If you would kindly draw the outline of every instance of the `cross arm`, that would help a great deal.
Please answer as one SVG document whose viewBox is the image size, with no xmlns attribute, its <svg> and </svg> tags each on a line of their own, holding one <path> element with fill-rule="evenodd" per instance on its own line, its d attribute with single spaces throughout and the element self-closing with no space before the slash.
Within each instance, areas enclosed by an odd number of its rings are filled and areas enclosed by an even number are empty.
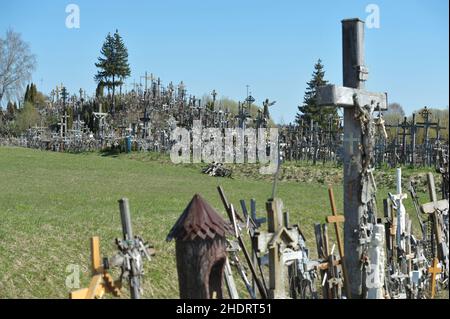
<svg viewBox="0 0 450 319">
<path fill-rule="evenodd" d="M 354 101 L 353 97 L 355 93 L 361 106 L 375 104 L 375 111 L 387 111 L 387 93 L 378 93 L 370 92 L 363 90 L 344 87 L 333 85 L 325 85 L 317 88 L 317 104 L 320 106 L 327 106 L 350 107 L 354 107 Z"/>
<path fill-rule="evenodd" d="M 440 211 L 448 210 L 449 208 L 449 204 L 448 200 L 440 200 L 436 202 L 437 203 L 432 202 L 421 205 L 420 208 L 423 214 L 431 214 L 435 212 L 437 210 L 436 209 Z"/>
</svg>

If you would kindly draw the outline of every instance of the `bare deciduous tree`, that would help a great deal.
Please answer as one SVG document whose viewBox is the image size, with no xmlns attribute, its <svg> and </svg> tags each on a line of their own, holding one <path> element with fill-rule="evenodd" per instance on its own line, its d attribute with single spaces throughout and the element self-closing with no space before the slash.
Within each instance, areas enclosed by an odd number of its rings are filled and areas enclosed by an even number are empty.
<svg viewBox="0 0 450 319">
<path fill-rule="evenodd" d="M 0 38 L 0 106 L 4 96 L 7 100 L 14 97 L 18 98 L 21 95 L 26 84 L 30 79 L 33 72 L 36 66 L 36 56 L 30 52 L 29 45 L 21 39 L 21 35 L 11 29 L 7 30 L 5 39 Z"/>
</svg>

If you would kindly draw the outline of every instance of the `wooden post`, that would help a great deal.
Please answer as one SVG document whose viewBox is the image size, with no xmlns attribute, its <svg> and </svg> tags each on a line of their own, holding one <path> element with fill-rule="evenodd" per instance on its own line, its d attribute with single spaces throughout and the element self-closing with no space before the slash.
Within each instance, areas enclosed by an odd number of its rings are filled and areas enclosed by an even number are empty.
<svg viewBox="0 0 450 319">
<path fill-rule="evenodd" d="M 333 277 L 333 260 L 331 255 L 330 254 L 329 241 L 328 232 L 328 228 L 326 224 L 323 224 L 322 226 L 323 246 L 323 250 L 325 258 L 328 264 L 327 271 L 327 279 L 324 285 L 324 291 L 326 291 L 326 295 L 328 296 L 328 299 L 332 299 L 336 296 L 333 293 L 333 286 L 330 286 L 329 282 Z"/>
<path fill-rule="evenodd" d="M 131 222 L 131 217 L 129 205 L 129 201 L 126 197 L 119 200 L 119 206 L 121 217 L 122 228 L 123 234 L 123 239 L 126 241 L 131 241 L 134 239 L 133 234 Z M 139 280 L 138 276 L 134 278 L 131 275 L 129 279 L 130 287 L 130 294 L 132 299 L 140 299 L 141 295 L 140 288 L 140 283 L 134 281 Z M 131 260 L 131 264 L 135 261 Z"/>
<path fill-rule="evenodd" d="M 448 210 L 449 204 L 448 200 L 440 200 L 438 201 L 435 188 L 434 177 L 430 171 L 427 175 L 428 185 L 429 194 L 431 202 L 420 206 L 423 213 L 432 214 L 434 232 L 436 241 L 437 249 L 437 256 L 439 260 L 444 260 L 446 255 L 444 249 L 442 241 L 442 231 L 440 225 L 441 219 L 438 211 Z"/>
<path fill-rule="evenodd" d="M 416 122 L 416 115 L 414 112 L 412 116 L 412 121 L 410 130 L 411 134 L 411 163 L 414 168 L 414 166 L 416 161 L 415 160 L 416 140 L 416 129 L 417 131 Z"/>
<path fill-rule="evenodd" d="M 352 287 L 351 294 L 346 297 L 349 298 L 361 296 L 362 292 L 362 274 L 360 265 L 359 242 L 359 234 L 354 230 L 358 229 L 363 208 L 360 201 L 361 187 L 361 179 L 360 172 L 362 157 L 361 151 L 356 146 L 351 153 L 349 147 L 344 147 L 344 212 L 346 221 L 344 225 L 345 254 L 348 259 L 349 275 L 352 279 Z M 360 20 L 342 20 L 343 44 L 343 86 L 348 87 L 362 89 L 364 88 L 364 82 L 360 80 L 359 73 L 356 68 L 359 66 L 364 66 L 364 23 Z M 362 135 L 360 123 L 356 118 L 354 108 L 344 108 L 344 139 L 354 142 L 348 138 L 359 137 Z"/>
<path fill-rule="evenodd" d="M 93 236 L 90 241 L 91 251 L 91 263 L 92 273 L 93 275 L 97 274 L 102 271 L 102 266 L 100 252 L 100 240 L 98 236 Z"/>
<path fill-rule="evenodd" d="M 265 284 L 264 279 L 262 272 L 261 266 L 258 264 L 261 276 L 261 281 L 257 275 L 255 265 L 253 264 L 252 259 L 246 248 L 246 247 L 242 238 L 236 227 L 233 227 L 240 247 L 243 253 L 251 272 L 257 286 L 262 299 L 266 299 L 268 298 Z M 235 213 L 231 204 L 229 204 L 224 192 L 221 186 L 218 186 L 217 188 L 223 204 L 231 223 L 236 226 L 237 222 L 236 218 L 244 221 Z"/>
<path fill-rule="evenodd" d="M 131 240 L 133 239 L 133 235 L 131 223 L 131 218 L 130 213 L 129 202 L 127 198 L 123 198 L 119 200 L 119 208 L 120 210 L 122 227 L 123 237 L 124 240 Z"/>
<path fill-rule="evenodd" d="M 346 265 L 344 248 L 340 233 L 339 227 L 339 223 L 345 223 L 345 218 L 341 215 L 337 215 L 337 210 L 335 205 L 334 194 L 331 186 L 328 190 L 331 208 L 332 212 L 332 216 L 327 216 L 327 223 L 333 223 L 335 230 L 337 243 L 341 261 L 341 265 L 343 273 L 344 281 L 344 286 L 346 291 L 346 295 L 349 300 L 351 297 L 351 287 Z"/>
<path fill-rule="evenodd" d="M 235 284 L 230 264 L 228 258 L 227 258 L 225 262 L 224 274 L 225 282 L 226 283 L 229 294 L 230 299 L 239 299 L 239 295 L 236 287 Z"/>
<path fill-rule="evenodd" d="M 284 286 L 283 269 L 284 268 L 281 262 L 280 257 L 281 256 L 278 243 L 273 243 L 275 244 L 269 247 L 269 298 L 277 299 L 285 296 Z M 283 226 L 282 215 L 282 201 L 276 198 L 272 200 L 269 200 L 266 204 L 268 219 L 268 232 L 274 234 L 278 232 Z"/>
</svg>

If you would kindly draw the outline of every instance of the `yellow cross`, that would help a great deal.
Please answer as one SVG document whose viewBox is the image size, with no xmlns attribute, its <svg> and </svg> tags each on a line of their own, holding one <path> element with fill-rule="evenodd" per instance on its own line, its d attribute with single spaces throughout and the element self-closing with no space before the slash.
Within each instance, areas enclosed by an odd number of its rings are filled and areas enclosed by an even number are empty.
<svg viewBox="0 0 450 319">
<path fill-rule="evenodd" d="M 442 272 L 441 268 L 439 267 L 438 266 L 438 262 L 439 264 L 438 258 L 434 258 L 432 267 L 429 267 L 428 269 L 428 273 L 431 273 L 432 277 L 431 275 L 431 297 L 433 300 L 435 296 L 436 284 L 436 275 Z"/>
</svg>

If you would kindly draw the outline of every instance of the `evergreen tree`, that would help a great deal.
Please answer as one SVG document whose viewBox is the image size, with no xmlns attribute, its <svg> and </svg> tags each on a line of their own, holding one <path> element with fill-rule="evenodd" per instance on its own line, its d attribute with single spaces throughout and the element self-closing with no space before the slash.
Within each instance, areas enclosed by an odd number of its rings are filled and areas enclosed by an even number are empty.
<svg viewBox="0 0 450 319">
<path fill-rule="evenodd" d="M 122 86 L 124 80 L 131 75 L 130 67 L 128 61 L 128 51 L 124 43 L 122 38 L 116 29 L 114 36 L 114 45 L 116 52 L 116 71 L 119 78 L 118 85 Z"/>
<path fill-rule="evenodd" d="M 27 85 L 24 98 L 24 102 L 29 102 L 35 104 L 38 96 L 38 92 L 35 84 L 34 83 L 30 83 L 32 84 Z"/>
<path fill-rule="evenodd" d="M 94 65 L 99 69 L 97 74 L 95 75 L 95 79 L 99 84 L 102 83 L 109 88 L 112 88 L 112 103 L 111 112 L 114 113 L 115 109 L 115 87 L 122 84 L 124 79 L 128 77 L 131 73 L 128 61 L 128 52 L 122 39 L 117 30 L 114 35 L 108 34 L 102 47 L 101 51 L 101 55 L 98 59 L 98 62 Z"/>
<path fill-rule="evenodd" d="M 113 60 L 114 43 L 113 45 L 113 37 L 108 33 L 104 42 L 101 49 L 101 55 L 98 59 L 98 62 L 94 65 L 100 69 L 94 77 L 97 83 L 103 83 L 105 84 L 108 79 L 114 71 Z"/>
<path fill-rule="evenodd" d="M 26 102 L 30 100 L 30 85 L 28 84 L 26 88 L 24 99 L 24 102 Z"/>
<path fill-rule="evenodd" d="M 34 104 L 35 104 L 37 96 L 37 89 L 35 84 L 33 83 L 31 83 L 30 88 L 30 99 L 29 101 Z"/>
<path fill-rule="evenodd" d="M 324 67 L 320 58 L 314 66 L 314 71 L 312 75 L 312 79 L 307 83 L 307 87 L 306 91 L 304 95 L 303 103 L 298 108 L 298 112 L 296 116 L 296 122 L 300 124 L 301 120 L 309 124 L 311 120 L 320 124 L 318 125 L 325 129 L 327 128 L 328 120 L 330 116 L 337 117 L 337 108 L 328 108 L 318 107 L 316 99 L 317 95 L 316 91 L 319 86 L 325 85 L 329 82 L 325 80 L 325 74 Z"/>
</svg>

